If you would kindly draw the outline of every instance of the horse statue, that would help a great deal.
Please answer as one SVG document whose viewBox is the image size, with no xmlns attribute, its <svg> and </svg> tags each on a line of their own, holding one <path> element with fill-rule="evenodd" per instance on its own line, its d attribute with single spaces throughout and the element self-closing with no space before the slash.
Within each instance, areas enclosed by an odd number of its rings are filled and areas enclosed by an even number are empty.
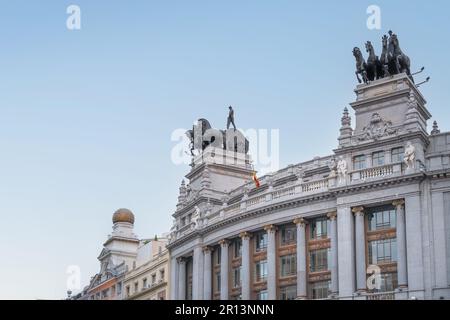
<svg viewBox="0 0 450 320">
<path fill-rule="evenodd" d="M 370 81 L 377 80 L 383 77 L 383 71 L 381 63 L 378 57 L 377 55 L 376 57 L 375 51 L 371 42 L 367 41 L 365 45 L 366 50 L 369 54 L 369 56 L 367 60 L 366 67 L 367 76 Z"/>
<path fill-rule="evenodd" d="M 393 70 L 389 70 L 389 66 L 388 47 L 388 38 L 385 34 L 382 38 L 382 51 L 380 59 L 380 63 L 382 67 L 383 73 L 383 77 L 387 77 L 391 75 L 392 71 Z"/>
<path fill-rule="evenodd" d="M 357 46 L 353 50 L 353 54 L 356 60 L 356 69 L 355 73 L 358 81 L 360 83 L 362 83 L 362 81 L 366 84 L 370 81 L 369 80 L 367 76 L 366 65 L 366 63 L 360 50 Z M 360 79 L 359 75 L 361 75 L 362 79 L 363 80 Z"/>
<path fill-rule="evenodd" d="M 410 78 L 413 82 L 413 78 L 410 71 L 410 60 L 408 56 L 402 52 L 397 35 L 390 31 L 389 33 L 388 56 L 390 68 L 394 67 L 393 68 L 396 74 L 405 72 Z"/>
</svg>

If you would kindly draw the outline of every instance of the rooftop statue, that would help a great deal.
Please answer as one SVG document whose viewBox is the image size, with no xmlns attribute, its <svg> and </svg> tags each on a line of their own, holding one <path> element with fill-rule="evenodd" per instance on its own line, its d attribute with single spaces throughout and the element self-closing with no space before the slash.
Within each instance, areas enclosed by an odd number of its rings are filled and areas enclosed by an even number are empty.
<svg viewBox="0 0 450 320">
<path fill-rule="evenodd" d="M 410 59 L 401 49 L 397 35 L 391 31 L 388 31 L 389 37 L 385 34 L 382 38 L 382 52 L 380 58 L 376 55 L 375 50 L 371 42 L 367 41 L 365 44 L 366 52 L 368 52 L 369 56 L 366 63 L 361 51 L 357 46 L 353 50 L 353 54 L 356 60 L 356 70 L 355 72 L 358 82 L 367 84 L 371 81 L 401 73 L 406 73 L 414 83 L 410 68 Z M 361 74 L 362 79 L 359 78 Z"/>
</svg>

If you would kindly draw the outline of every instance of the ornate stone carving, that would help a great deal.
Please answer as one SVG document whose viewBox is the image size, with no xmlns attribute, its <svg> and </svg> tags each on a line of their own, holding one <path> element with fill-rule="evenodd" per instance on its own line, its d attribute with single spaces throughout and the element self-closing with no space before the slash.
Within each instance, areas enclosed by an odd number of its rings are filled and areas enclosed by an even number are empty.
<svg viewBox="0 0 450 320">
<path fill-rule="evenodd" d="M 331 212 L 327 214 L 327 217 L 331 220 L 335 220 L 337 217 L 337 212 Z"/>
<path fill-rule="evenodd" d="M 337 164 L 337 171 L 339 180 L 339 184 L 342 184 L 346 182 L 347 172 L 347 161 L 342 157 L 344 156 L 340 156 L 339 160 Z"/>
<path fill-rule="evenodd" d="M 353 212 L 355 216 L 358 215 L 364 215 L 364 208 L 363 206 L 360 206 L 352 208 L 352 212 Z"/>
<path fill-rule="evenodd" d="M 264 230 L 269 233 L 270 232 L 274 232 L 276 231 L 276 227 L 272 224 L 270 225 L 268 225 L 264 226 Z"/>
<path fill-rule="evenodd" d="M 239 235 L 239 237 L 243 239 L 247 238 L 247 239 L 251 237 L 251 233 L 247 232 L 241 232 Z"/>
<path fill-rule="evenodd" d="M 294 224 L 302 226 L 306 226 L 304 225 L 308 223 L 307 222 L 304 218 L 300 217 L 301 218 L 295 218 L 293 221 Z"/>
<path fill-rule="evenodd" d="M 396 134 L 397 130 L 392 128 L 392 122 L 383 120 L 377 112 L 373 113 L 370 121 L 368 125 L 364 127 L 361 134 L 358 138 L 359 141 L 372 140 L 377 140 L 382 137 Z"/>
<path fill-rule="evenodd" d="M 415 148 L 409 140 L 405 148 L 404 157 L 404 162 L 406 165 L 408 170 L 409 169 L 414 169 L 415 165 L 415 159 L 416 155 L 415 152 Z"/>
<path fill-rule="evenodd" d="M 438 125 L 436 121 L 434 121 L 433 124 L 433 128 L 431 132 L 431 135 L 439 134 L 440 132 L 439 127 L 438 129 Z"/>
</svg>

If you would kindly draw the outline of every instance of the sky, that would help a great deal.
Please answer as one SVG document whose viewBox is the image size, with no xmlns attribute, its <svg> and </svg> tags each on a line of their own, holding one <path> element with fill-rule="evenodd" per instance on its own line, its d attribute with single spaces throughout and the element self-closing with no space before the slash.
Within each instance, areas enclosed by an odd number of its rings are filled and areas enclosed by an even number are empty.
<svg viewBox="0 0 450 320">
<path fill-rule="evenodd" d="M 181 181 L 190 168 L 186 165 L 175 165 L 171 160 L 172 132 L 177 129 L 190 129 L 196 118 L 207 118 L 215 128 L 225 128 L 228 104 L 234 105 L 236 124 L 239 128 L 279 129 L 279 151 L 281 167 L 331 153 L 336 146 L 342 111 L 355 97 L 355 62 L 351 51 L 356 45 L 363 50 L 365 41 L 371 40 L 380 55 L 381 37 L 391 29 L 398 35 L 402 49 L 410 57 L 413 71 L 426 67 L 419 80 L 431 75 L 431 81 L 421 87 L 429 110 L 444 132 L 449 130 L 450 108 L 448 41 L 450 3 L 444 0 L 428 1 L 284 1 L 243 0 L 213 1 L 141 1 L 85 0 L 1 1 L 0 7 L 0 206 L 3 210 L 0 226 L 0 299 L 63 299 L 66 295 L 67 267 L 73 265 L 80 266 L 83 287 L 99 269 L 97 257 L 112 227 L 111 216 L 116 209 L 124 207 L 133 211 L 136 217 L 135 231 L 141 239 L 169 231 Z M 70 30 L 66 28 L 67 8 L 72 3 L 81 8 L 81 30 Z M 381 8 L 381 30 L 367 29 L 367 7 L 373 4 Z"/>
</svg>

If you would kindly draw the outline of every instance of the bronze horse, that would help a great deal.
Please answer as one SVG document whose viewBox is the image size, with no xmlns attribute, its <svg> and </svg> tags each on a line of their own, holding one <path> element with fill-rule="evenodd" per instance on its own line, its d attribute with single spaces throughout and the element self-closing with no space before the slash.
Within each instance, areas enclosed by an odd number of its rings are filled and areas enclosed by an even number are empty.
<svg viewBox="0 0 450 320">
<path fill-rule="evenodd" d="M 369 54 L 366 65 L 366 70 L 369 81 L 377 80 L 383 77 L 383 72 L 382 65 L 378 57 L 375 53 L 373 46 L 370 41 L 367 41 L 365 45 L 366 50 Z"/>
<path fill-rule="evenodd" d="M 355 73 L 358 81 L 360 83 L 364 82 L 366 85 L 369 81 L 369 80 L 367 76 L 366 63 L 360 50 L 357 46 L 353 50 L 353 54 L 356 60 L 356 69 Z M 362 78 L 362 81 L 359 76 L 360 74 Z"/>
<path fill-rule="evenodd" d="M 414 81 L 410 71 L 410 60 L 408 56 L 402 52 L 397 35 L 390 31 L 389 30 L 390 39 L 389 37 L 388 52 L 389 69 L 394 71 L 395 74 L 406 72 L 405 73 L 409 76 L 412 81 Z"/>
</svg>

